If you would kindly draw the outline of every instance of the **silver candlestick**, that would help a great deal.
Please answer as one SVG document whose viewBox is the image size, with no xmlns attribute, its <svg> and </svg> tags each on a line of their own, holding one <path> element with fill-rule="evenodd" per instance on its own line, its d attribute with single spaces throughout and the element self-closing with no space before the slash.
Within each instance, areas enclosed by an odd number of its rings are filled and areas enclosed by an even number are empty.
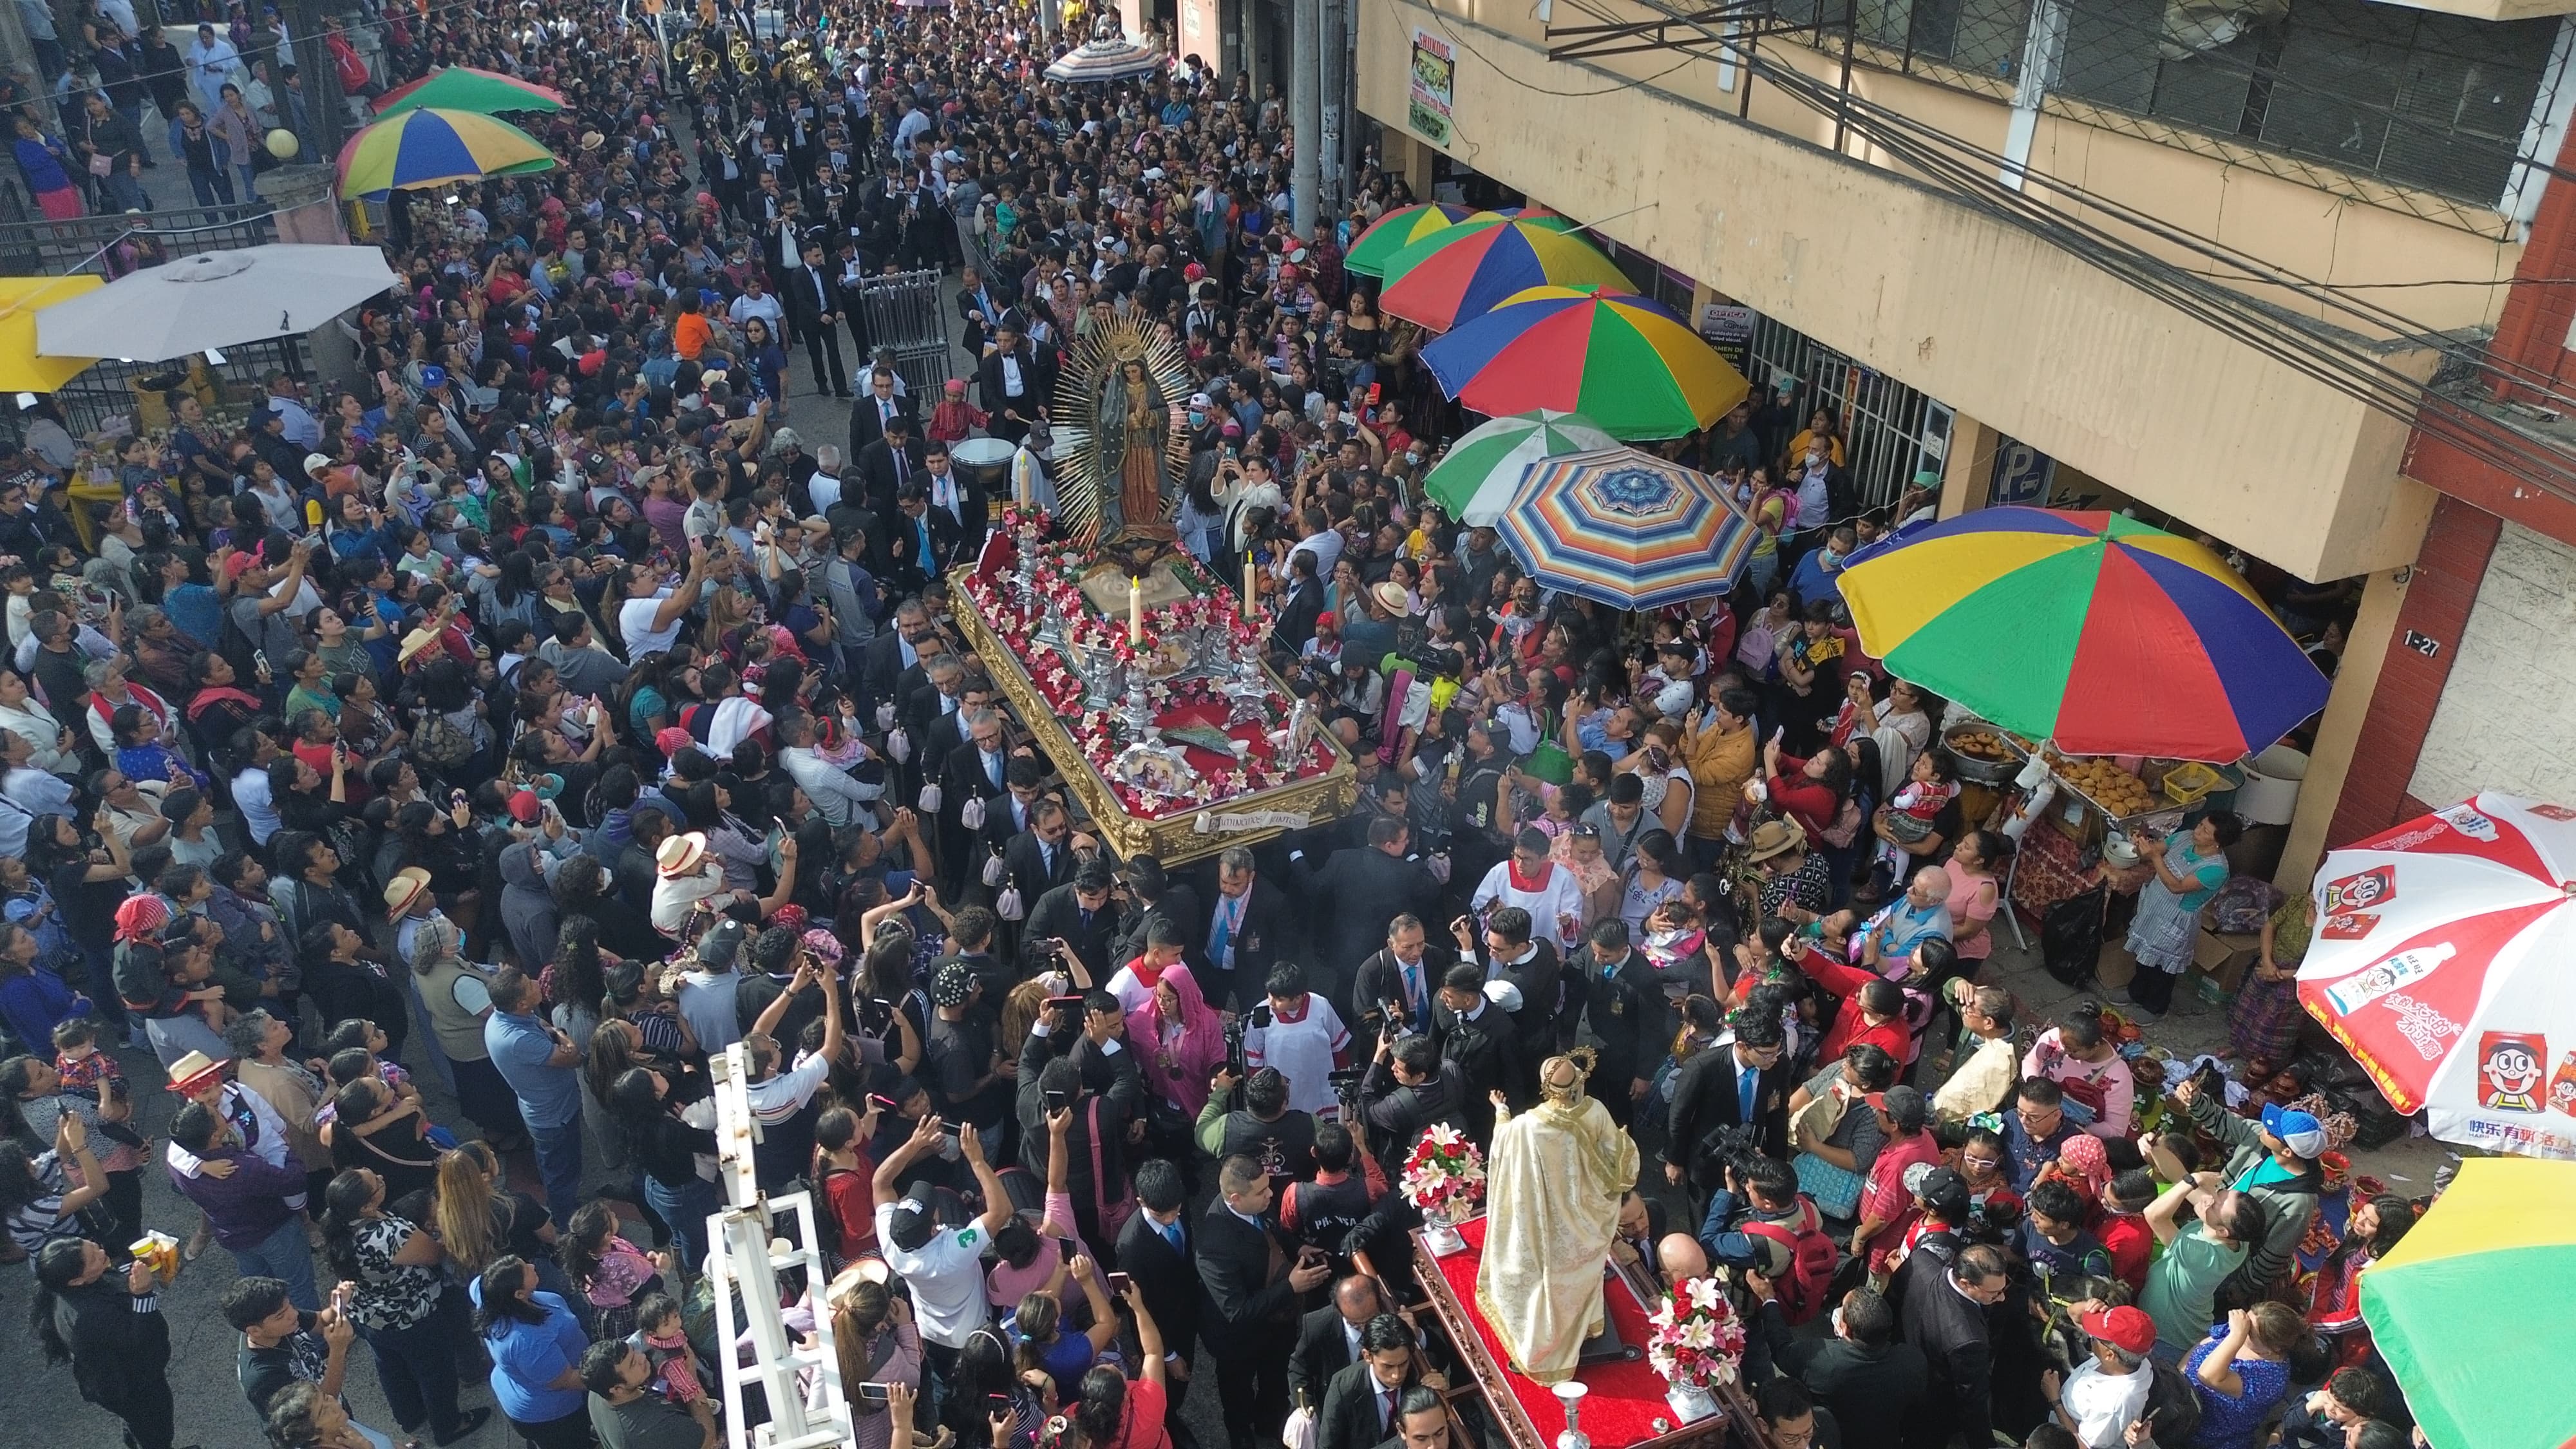
<svg viewBox="0 0 2576 1449">
<path fill-rule="evenodd" d="M 1078 663 L 1084 686 L 1084 706 L 1086 710 L 1107 710 L 1115 705 L 1119 691 L 1120 671 L 1105 649 L 1092 648 L 1082 651 Z"/>
<path fill-rule="evenodd" d="M 1148 700 L 1145 671 L 1140 664 L 1127 670 L 1126 704 L 1123 723 L 1130 744 L 1146 743 L 1151 737 L 1154 726 L 1151 708 Z"/>
<path fill-rule="evenodd" d="M 1269 691 L 1263 676 L 1258 644 L 1246 640 L 1235 645 L 1234 680 L 1224 689 L 1231 702 L 1228 724 L 1248 722 L 1268 725 L 1266 705 Z"/>
<path fill-rule="evenodd" d="M 1034 607 L 1037 596 L 1036 561 L 1039 540 L 1035 527 L 1023 526 L 1017 536 L 1017 583 L 1024 605 Z"/>
<path fill-rule="evenodd" d="M 1555 1449 L 1590 1449 L 1590 1442 L 1579 1426 L 1580 1403 L 1589 1390 L 1586 1385 L 1570 1379 L 1551 1386 L 1551 1391 L 1559 1400 L 1563 1407 L 1565 1418 L 1565 1429 L 1555 1439 Z"/>
</svg>

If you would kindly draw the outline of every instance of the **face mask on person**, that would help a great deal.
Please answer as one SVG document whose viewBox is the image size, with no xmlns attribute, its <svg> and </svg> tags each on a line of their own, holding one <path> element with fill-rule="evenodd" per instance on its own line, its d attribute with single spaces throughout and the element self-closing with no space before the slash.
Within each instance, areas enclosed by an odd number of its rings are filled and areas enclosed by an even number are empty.
<svg viewBox="0 0 2576 1449">
<path fill-rule="evenodd" d="M 1194 409 L 1189 411 L 1188 418 L 1190 424 L 1193 428 L 1205 426 L 1207 414 L 1201 410 Z"/>
<path fill-rule="evenodd" d="M 1811 447 L 1804 456 L 1808 465 L 1812 467 L 1823 462 L 1826 455 L 1822 448 Z"/>
</svg>

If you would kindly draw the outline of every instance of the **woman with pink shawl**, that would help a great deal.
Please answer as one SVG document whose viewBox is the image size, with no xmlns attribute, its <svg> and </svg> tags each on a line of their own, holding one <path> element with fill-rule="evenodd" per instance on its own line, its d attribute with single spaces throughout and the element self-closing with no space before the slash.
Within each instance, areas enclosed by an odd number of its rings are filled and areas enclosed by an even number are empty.
<svg viewBox="0 0 2576 1449">
<path fill-rule="evenodd" d="M 1180 1108 L 1186 1118 L 1195 1120 L 1210 1095 L 1209 1079 L 1224 1059 L 1225 1047 L 1222 1020 L 1207 1003 L 1189 968 L 1178 963 L 1163 969 L 1147 1000 L 1129 1013 L 1126 1024 L 1129 1041 L 1140 1049 L 1142 1075 L 1152 1091 Z"/>
</svg>

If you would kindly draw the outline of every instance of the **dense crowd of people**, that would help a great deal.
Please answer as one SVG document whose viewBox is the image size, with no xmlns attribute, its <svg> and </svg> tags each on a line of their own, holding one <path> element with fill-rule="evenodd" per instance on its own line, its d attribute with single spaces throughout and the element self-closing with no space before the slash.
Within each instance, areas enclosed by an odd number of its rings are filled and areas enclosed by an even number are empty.
<svg viewBox="0 0 2576 1449">
<path fill-rule="evenodd" d="M 831 1323 L 859 1444 L 1134 1449 L 1196 1444 L 1182 1404 L 1209 1377 L 1228 1449 L 1437 1449 L 1484 1426 L 1418 1278 L 1397 1167 L 1428 1126 L 1486 1139 L 1557 1053 L 1588 1047 L 1595 1093 L 1647 1151 L 1613 1252 L 1650 1285 L 1715 1275 L 1751 1326 L 1743 1377 L 1775 1446 L 2398 1446 L 2406 1413 L 2358 1315 L 2356 1282 L 2420 1208 L 2348 1177 L 2338 1116 L 2275 1078 L 2297 1035 L 2282 989 L 2309 925 L 2285 905 L 2238 1011 L 2252 1095 L 2217 1063 L 2170 1082 L 2140 1047 L 2226 874 L 2227 815 L 2148 847 L 2129 1001 L 2036 1022 L 1984 968 L 2013 838 L 1972 818 L 1936 736 L 1945 705 L 1868 661 L 1831 584 L 1844 558 L 1932 505 L 1862 506 L 1833 414 L 1766 392 L 1673 452 L 1727 480 L 1761 534 L 1737 593 L 1641 617 L 1547 590 L 1418 491 L 1458 421 L 1341 251 L 1408 188 L 1364 164 L 1346 214 L 1293 231 L 1283 105 L 1190 56 L 1118 86 L 1058 86 L 1025 10 L 830 2 L 732 64 L 724 34 L 666 56 L 622 11 L 440 4 L 326 22 L 342 88 L 356 95 L 462 63 L 554 86 L 569 105 L 534 122 L 565 164 L 391 212 L 398 294 L 363 309 L 353 377 L 271 377 L 237 425 L 185 396 L 169 434 L 78 443 L 48 403 L 0 464 L 0 573 L 13 668 L 0 670 L 0 1217 L 34 1277 L 37 1338 L 138 1449 L 246 1430 L 232 1405 L 175 1409 L 143 1177 L 161 1175 L 199 1217 L 179 1262 L 222 1248 L 239 1276 L 221 1296 L 251 1411 L 280 1449 L 466 1440 L 497 1414 L 539 1449 L 708 1449 L 724 1400 L 707 1264 L 717 1148 L 706 1059 L 743 1046 L 764 1189 L 810 1188 L 832 1277 L 788 1284 L 791 1328 Z M 1187 866 L 1111 853 L 960 635 L 945 574 L 978 557 L 998 501 L 950 452 L 979 433 L 1047 452 L 1064 349 L 1123 317 L 1187 351 L 1186 466 L 1165 506 L 1178 546 L 1220 565 L 1253 554 L 1274 664 L 1357 761 L 1362 802 L 1349 818 Z M 310 126 L 276 18 L 204 24 L 185 48 L 108 0 L 37 43 L 72 136 L 22 106 L 17 159 L 48 216 L 137 202 L 148 101 L 202 203 L 255 194 L 260 137 Z M 945 271 L 971 377 L 916 389 L 869 333 L 870 277 Z M 341 1393 L 362 1340 L 394 1424 L 356 1423 Z M 77 469 L 125 494 L 81 531 L 65 486 Z M 852 398 L 847 436 L 797 433 L 820 394 Z"/>
</svg>

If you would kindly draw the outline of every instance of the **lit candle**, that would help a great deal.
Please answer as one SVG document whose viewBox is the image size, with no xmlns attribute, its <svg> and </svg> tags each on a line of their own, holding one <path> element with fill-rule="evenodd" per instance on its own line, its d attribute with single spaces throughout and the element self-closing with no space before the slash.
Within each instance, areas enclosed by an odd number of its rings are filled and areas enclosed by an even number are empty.
<svg viewBox="0 0 2576 1449">
<path fill-rule="evenodd" d="M 1143 638 L 1141 592 L 1141 582 L 1137 577 L 1131 576 L 1129 598 L 1129 640 L 1131 644 L 1141 645 Z"/>
<path fill-rule="evenodd" d="M 1244 575 L 1241 599 L 1241 611 L 1243 619 L 1249 621 L 1254 618 L 1255 603 L 1257 596 L 1256 567 L 1255 556 L 1247 551 L 1244 564 Z"/>
</svg>

